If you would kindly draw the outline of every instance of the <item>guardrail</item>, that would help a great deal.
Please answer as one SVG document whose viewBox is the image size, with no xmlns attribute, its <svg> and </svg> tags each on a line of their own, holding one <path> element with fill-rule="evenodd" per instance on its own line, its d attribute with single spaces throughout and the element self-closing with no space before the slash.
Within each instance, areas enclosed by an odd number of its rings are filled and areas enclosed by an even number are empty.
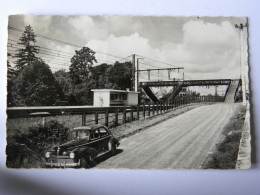
<svg viewBox="0 0 260 195">
<path fill-rule="evenodd" d="M 223 98 L 218 97 L 214 96 L 200 96 L 196 97 L 187 97 L 181 98 L 177 100 L 164 102 L 160 102 L 151 104 L 144 105 L 127 106 L 105 109 L 102 111 L 98 111 L 94 113 L 94 117 L 90 120 L 86 121 L 86 114 L 82 114 L 82 125 L 91 124 L 96 124 L 100 123 L 110 127 L 112 126 L 116 126 L 130 122 L 146 118 L 153 116 L 159 115 L 180 107 L 196 103 L 206 103 L 223 102 Z"/>
<path fill-rule="evenodd" d="M 73 106 L 33 107 L 19 107 L 7 108 L 8 118 L 28 118 L 41 117 L 46 118 L 50 116 L 77 115 L 81 115 L 82 121 L 81 120 L 82 125 L 91 124 L 95 124 L 99 123 L 103 124 L 107 126 L 113 126 L 123 124 L 152 116 L 159 115 L 174 109 L 187 105 L 195 103 L 207 103 L 222 102 L 223 98 L 212 96 L 196 96 L 192 97 L 178 97 L 172 101 L 157 102 L 157 103 L 128 106 L 97 107 L 89 106 Z"/>
</svg>

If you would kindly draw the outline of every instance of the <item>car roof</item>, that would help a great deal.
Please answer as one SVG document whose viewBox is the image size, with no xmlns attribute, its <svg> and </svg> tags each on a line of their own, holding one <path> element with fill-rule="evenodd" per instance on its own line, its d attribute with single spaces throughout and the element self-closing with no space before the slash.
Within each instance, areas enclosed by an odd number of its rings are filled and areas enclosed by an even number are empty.
<svg viewBox="0 0 260 195">
<path fill-rule="evenodd" d="M 71 131 L 82 130 L 92 130 L 102 127 L 106 127 L 104 125 L 98 124 L 93 124 L 95 125 L 82 126 L 73 128 Z"/>
</svg>

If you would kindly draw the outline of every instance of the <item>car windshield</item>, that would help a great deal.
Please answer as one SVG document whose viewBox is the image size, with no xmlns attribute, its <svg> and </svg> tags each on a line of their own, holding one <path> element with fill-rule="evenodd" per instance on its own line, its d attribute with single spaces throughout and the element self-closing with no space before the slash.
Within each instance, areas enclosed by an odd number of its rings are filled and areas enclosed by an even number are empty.
<svg viewBox="0 0 260 195">
<path fill-rule="evenodd" d="M 79 130 L 75 131 L 72 131 L 70 134 L 70 140 L 76 140 L 87 139 L 88 141 L 90 134 L 91 133 L 87 130 Z"/>
</svg>

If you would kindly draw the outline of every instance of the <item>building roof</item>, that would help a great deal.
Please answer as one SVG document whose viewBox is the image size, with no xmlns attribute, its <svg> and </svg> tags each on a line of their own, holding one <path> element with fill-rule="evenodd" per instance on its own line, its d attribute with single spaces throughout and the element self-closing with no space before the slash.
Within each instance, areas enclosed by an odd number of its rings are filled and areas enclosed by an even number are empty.
<svg viewBox="0 0 260 195">
<path fill-rule="evenodd" d="M 91 91 L 96 92 L 111 92 L 126 93 L 140 93 L 138 92 L 132 91 L 122 90 L 108 89 L 91 89 Z"/>
</svg>

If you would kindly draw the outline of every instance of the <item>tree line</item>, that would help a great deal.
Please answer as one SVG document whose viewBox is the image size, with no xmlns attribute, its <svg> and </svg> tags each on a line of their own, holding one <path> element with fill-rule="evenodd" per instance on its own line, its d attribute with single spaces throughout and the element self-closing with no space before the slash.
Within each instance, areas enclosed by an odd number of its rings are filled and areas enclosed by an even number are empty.
<svg viewBox="0 0 260 195">
<path fill-rule="evenodd" d="M 41 47 L 35 45 L 37 37 L 32 28 L 30 25 L 25 27 L 25 29 L 20 38 L 18 44 L 21 46 L 12 57 L 17 58 L 15 62 L 15 67 L 12 67 L 7 60 L 7 106 L 49 106 L 54 105 L 57 100 L 64 101 L 68 101 L 69 105 L 91 105 L 93 102 L 93 94 L 90 89 L 125 89 L 131 87 L 131 80 L 132 62 L 125 62 L 121 63 L 116 61 L 114 64 L 110 64 L 104 63 L 97 66 L 93 66 L 94 62 L 97 63 L 94 51 L 87 47 L 83 47 L 79 50 L 75 50 L 75 54 L 70 59 L 71 64 L 68 72 L 62 69 L 52 73 L 50 67 L 44 60 L 37 56 Z"/>
</svg>

